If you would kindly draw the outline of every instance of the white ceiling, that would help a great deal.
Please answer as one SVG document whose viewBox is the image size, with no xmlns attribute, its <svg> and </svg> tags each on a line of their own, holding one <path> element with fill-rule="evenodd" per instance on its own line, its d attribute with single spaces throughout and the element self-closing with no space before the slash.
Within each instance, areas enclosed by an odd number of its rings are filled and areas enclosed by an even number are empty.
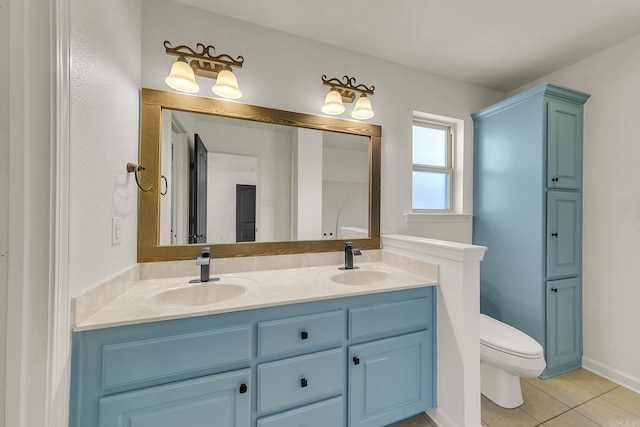
<svg viewBox="0 0 640 427">
<path fill-rule="evenodd" d="M 509 91 L 639 34 L 640 30 L 640 0 L 326 0 L 320 1 L 300 0 L 177 0 L 177 1 L 224 15 L 330 44 L 416 68 L 504 91 Z"/>
</svg>

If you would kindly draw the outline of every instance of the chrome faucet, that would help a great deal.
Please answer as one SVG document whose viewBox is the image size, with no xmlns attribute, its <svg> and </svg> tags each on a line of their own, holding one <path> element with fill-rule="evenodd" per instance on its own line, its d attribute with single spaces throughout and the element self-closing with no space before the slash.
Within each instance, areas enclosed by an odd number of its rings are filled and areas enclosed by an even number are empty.
<svg viewBox="0 0 640 427">
<path fill-rule="evenodd" d="M 200 282 L 208 282 L 210 279 L 210 256 L 211 252 L 209 247 L 203 247 L 201 251 L 196 260 L 196 265 L 200 266 Z"/>
<path fill-rule="evenodd" d="M 346 270 L 350 269 L 359 268 L 353 266 L 353 257 L 354 255 L 358 256 L 361 255 L 361 251 L 357 248 L 354 248 L 352 242 L 347 242 L 346 241 L 344 250 L 345 254 L 345 262 L 344 269 Z"/>
</svg>

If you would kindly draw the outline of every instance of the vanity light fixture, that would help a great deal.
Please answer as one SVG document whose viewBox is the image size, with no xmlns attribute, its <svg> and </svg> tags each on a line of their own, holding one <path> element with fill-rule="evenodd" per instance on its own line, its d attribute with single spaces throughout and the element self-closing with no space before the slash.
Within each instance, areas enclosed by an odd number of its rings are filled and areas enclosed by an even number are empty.
<svg viewBox="0 0 640 427">
<path fill-rule="evenodd" d="M 215 55 L 215 47 L 211 45 L 207 46 L 201 43 L 196 44 L 196 51 L 184 44 L 173 48 L 168 40 L 164 44 L 167 55 L 178 56 L 177 61 L 172 65 L 170 74 L 164 79 L 167 85 L 179 91 L 193 93 L 199 91 L 199 86 L 195 79 L 195 75 L 216 79 L 216 83 L 212 86 L 212 91 L 219 96 L 230 99 L 237 99 L 242 96 L 236 77 L 233 73 L 232 67 L 242 68 L 244 57 L 239 56 L 235 59 L 226 54 Z"/>
<path fill-rule="evenodd" d="M 325 99 L 322 109 L 323 113 L 331 115 L 335 115 L 343 113 L 345 109 L 344 103 L 350 103 L 355 100 L 356 92 L 361 93 L 356 102 L 353 110 L 351 114 L 352 117 L 359 120 L 367 120 L 375 115 L 371 107 L 371 103 L 367 95 L 374 95 L 375 86 L 368 87 L 363 84 L 356 84 L 356 79 L 353 77 L 344 76 L 342 80 L 335 78 L 328 79 L 324 74 L 322 78 L 323 85 L 332 87 L 331 88 Z"/>
</svg>

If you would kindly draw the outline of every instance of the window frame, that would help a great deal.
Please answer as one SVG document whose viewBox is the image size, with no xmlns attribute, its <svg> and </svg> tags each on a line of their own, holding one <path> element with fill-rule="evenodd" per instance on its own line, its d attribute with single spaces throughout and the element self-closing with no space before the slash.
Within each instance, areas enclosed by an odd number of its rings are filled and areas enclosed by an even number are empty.
<svg viewBox="0 0 640 427">
<path fill-rule="evenodd" d="M 411 205 L 412 213 L 439 213 L 446 214 L 455 212 L 455 166 L 455 143 L 455 125 L 445 122 L 441 122 L 434 120 L 428 120 L 414 117 L 412 121 L 412 143 L 411 147 L 412 175 L 411 181 L 412 185 L 411 192 Z M 420 171 L 444 173 L 448 174 L 447 203 L 447 209 L 436 209 L 414 208 L 413 192 L 415 187 L 415 182 L 413 178 L 413 172 Z M 414 150 L 413 129 L 417 126 L 447 131 L 446 152 L 446 165 L 442 166 L 414 163 Z"/>
</svg>

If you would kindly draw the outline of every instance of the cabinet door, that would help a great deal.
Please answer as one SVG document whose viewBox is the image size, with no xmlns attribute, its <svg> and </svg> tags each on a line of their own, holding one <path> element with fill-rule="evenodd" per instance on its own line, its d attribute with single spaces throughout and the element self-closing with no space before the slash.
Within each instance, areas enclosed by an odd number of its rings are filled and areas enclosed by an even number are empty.
<svg viewBox="0 0 640 427">
<path fill-rule="evenodd" d="M 551 100 L 548 102 L 547 119 L 547 188 L 580 189 L 582 180 L 582 106 Z"/>
<path fill-rule="evenodd" d="M 99 427 L 174 427 L 178 426 L 201 427 L 249 427 L 251 419 L 251 369 L 237 371 L 163 385 L 135 391 L 118 394 L 100 399 L 100 420 Z"/>
<path fill-rule="evenodd" d="M 424 331 L 349 347 L 349 426 L 376 427 L 393 423 L 421 412 L 434 405 L 433 401 L 435 381 L 434 375 L 431 331 Z"/>
<path fill-rule="evenodd" d="M 581 300 L 581 284 L 578 278 L 565 279 L 547 282 L 547 321 L 546 356 L 547 368 L 544 375 L 554 375 L 580 366 L 582 355 L 582 323 Z"/>
<path fill-rule="evenodd" d="M 581 197 L 580 193 L 551 191 L 547 195 L 547 277 L 551 278 L 564 276 L 579 275 L 581 266 Z"/>
</svg>

